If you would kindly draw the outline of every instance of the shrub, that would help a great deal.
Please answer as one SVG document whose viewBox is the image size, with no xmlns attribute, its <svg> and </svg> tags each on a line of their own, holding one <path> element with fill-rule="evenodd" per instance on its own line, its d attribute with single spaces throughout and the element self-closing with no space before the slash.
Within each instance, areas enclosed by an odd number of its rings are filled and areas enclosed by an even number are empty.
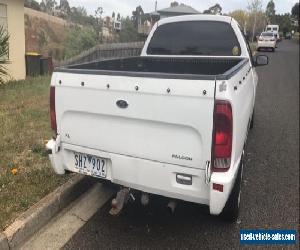
<svg viewBox="0 0 300 250">
<path fill-rule="evenodd" d="M 4 81 L 4 77 L 8 75 L 7 69 L 6 69 L 5 65 L 9 63 L 8 57 L 9 53 L 9 36 L 5 28 L 1 26 L 0 27 L 0 83 L 3 83 Z"/>
<path fill-rule="evenodd" d="M 86 50 L 91 48 L 95 46 L 97 42 L 97 39 L 96 35 L 94 31 L 90 29 L 84 29 L 77 26 L 75 26 L 68 32 L 66 40 L 64 44 L 65 46 L 65 57 L 68 58 L 75 56 Z"/>
</svg>

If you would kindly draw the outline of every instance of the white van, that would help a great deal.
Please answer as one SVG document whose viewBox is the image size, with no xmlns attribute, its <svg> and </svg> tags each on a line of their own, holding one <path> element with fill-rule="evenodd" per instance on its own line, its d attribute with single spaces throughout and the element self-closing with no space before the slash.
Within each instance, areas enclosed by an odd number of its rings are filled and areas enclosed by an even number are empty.
<svg viewBox="0 0 300 250">
<path fill-rule="evenodd" d="M 272 32 L 278 41 L 279 39 L 280 41 L 279 29 L 279 25 L 268 25 L 267 24 L 266 29 L 265 31 L 268 32 Z"/>
</svg>

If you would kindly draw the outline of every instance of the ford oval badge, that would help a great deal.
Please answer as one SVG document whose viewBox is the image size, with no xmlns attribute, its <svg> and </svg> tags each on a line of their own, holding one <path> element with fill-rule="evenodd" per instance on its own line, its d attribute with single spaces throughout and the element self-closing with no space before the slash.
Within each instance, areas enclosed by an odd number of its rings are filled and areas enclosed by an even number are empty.
<svg viewBox="0 0 300 250">
<path fill-rule="evenodd" d="M 124 100 L 118 100 L 116 103 L 119 108 L 124 109 L 128 107 L 128 103 Z"/>
</svg>

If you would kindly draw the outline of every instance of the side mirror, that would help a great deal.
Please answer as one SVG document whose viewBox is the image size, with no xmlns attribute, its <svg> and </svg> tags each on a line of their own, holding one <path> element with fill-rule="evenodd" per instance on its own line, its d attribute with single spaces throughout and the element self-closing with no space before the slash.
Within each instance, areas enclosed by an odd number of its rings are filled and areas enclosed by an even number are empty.
<svg viewBox="0 0 300 250">
<path fill-rule="evenodd" d="M 268 65 L 269 61 L 269 60 L 268 56 L 264 55 L 259 55 L 255 57 L 254 64 L 255 67 Z"/>
</svg>

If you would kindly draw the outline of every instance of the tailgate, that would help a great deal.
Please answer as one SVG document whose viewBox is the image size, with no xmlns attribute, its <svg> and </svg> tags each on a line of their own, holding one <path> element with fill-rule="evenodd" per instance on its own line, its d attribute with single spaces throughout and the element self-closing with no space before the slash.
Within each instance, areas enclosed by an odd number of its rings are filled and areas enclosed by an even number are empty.
<svg viewBox="0 0 300 250">
<path fill-rule="evenodd" d="M 82 146 L 94 149 L 117 154 L 190 167 L 204 169 L 206 161 L 211 161 L 211 146 L 212 138 L 215 80 L 192 80 L 147 78 L 137 77 L 96 75 L 61 73 L 55 73 L 51 84 L 56 86 L 56 111 L 58 130 L 63 143 Z"/>
</svg>

